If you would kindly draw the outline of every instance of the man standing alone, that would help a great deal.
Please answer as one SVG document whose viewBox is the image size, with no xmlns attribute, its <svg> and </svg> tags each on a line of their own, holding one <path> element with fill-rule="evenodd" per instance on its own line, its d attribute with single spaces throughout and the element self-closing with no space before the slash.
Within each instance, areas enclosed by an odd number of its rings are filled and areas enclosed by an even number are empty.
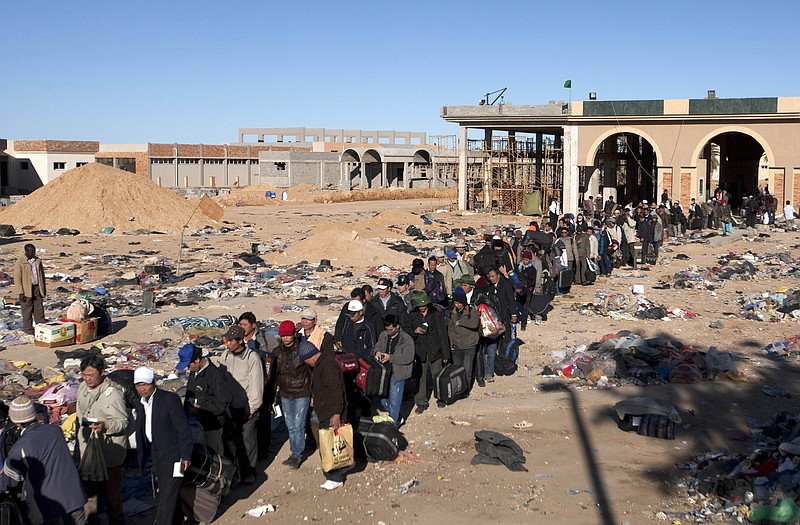
<svg viewBox="0 0 800 525">
<path fill-rule="evenodd" d="M 36 249 L 34 245 L 29 243 L 24 246 L 24 255 L 16 262 L 14 270 L 14 291 L 20 300 L 23 322 L 23 330 L 30 335 L 34 333 L 32 320 L 36 320 L 36 324 L 45 322 L 43 303 L 43 299 L 46 295 L 45 277 L 41 261 L 36 255 Z"/>
</svg>

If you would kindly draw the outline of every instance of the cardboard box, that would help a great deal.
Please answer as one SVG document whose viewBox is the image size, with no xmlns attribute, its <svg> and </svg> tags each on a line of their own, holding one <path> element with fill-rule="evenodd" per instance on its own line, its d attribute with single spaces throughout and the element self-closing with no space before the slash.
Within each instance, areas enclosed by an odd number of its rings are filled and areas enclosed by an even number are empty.
<svg viewBox="0 0 800 525">
<path fill-rule="evenodd" d="M 40 341 L 35 341 L 34 344 L 36 347 L 51 348 L 55 348 L 59 347 L 75 345 L 75 338 L 73 337 L 62 341 L 51 343 Z"/>
<path fill-rule="evenodd" d="M 75 324 L 75 344 L 82 344 L 91 342 L 97 339 L 97 331 L 99 318 L 94 317 L 92 318 L 88 318 L 82 321 L 74 321 L 64 318 L 60 318 L 60 322 L 67 322 Z"/>
<path fill-rule="evenodd" d="M 67 344 L 74 344 L 75 336 L 75 324 L 72 322 L 59 322 L 43 323 L 37 324 L 35 328 L 35 343 L 39 346 L 44 346 L 37 343 L 46 343 L 47 347 L 60 346 L 64 346 Z M 64 343 L 71 340 L 71 343 Z"/>
</svg>

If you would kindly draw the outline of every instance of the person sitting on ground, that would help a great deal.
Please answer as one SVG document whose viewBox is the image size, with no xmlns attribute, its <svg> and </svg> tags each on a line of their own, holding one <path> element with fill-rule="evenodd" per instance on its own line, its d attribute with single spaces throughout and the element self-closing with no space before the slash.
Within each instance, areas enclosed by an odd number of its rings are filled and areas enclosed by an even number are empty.
<svg viewBox="0 0 800 525">
<path fill-rule="evenodd" d="M 473 377 L 473 367 L 480 336 L 479 330 L 480 326 L 480 316 L 475 306 L 469 304 L 463 288 L 457 287 L 453 294 L 453 307 L 448 320 L 448 334 L 451 347 L 452 360 L 455 365 L 464 367 L 467 379 L 467 385 L 471 385 Z M 469 394 L 467 390 L 465 396 Z"/>
<path fill-rule="evenodd" d="M 301 343 L 298 352 L 298 358 L 312 368 L 311 383 L 313 406 L 312 417 L 312 426 L 322 429 L 329 429 L 337 430 L 346 421 L 345 410 L 345 388 L 342 373 L 335 359 L 334 353 L 329 351 L 321 351 L 306 341 Z M 323 472 L 326 480 L 320 487 L 324 490 L 330 491 L 335 490 L 343 486 L 346 474 L 350 467 L 327 472 Z"/>
<path fill-rule="evenodd" d="M 11 448 L 4 463 L 0 477 L 0 491 L 19 494 L 22 513 L 31 525 L 64 523 L 64 525 L 86 525 L 84 507 L 87 500 L 84 494 L 83 486 L 60 427 L 39 422 L 34 404 L 28 396 L 19 396 L 10 404 L 8 417 L 21 431 L 21 435 Z"/>
<path fill-rule="evenodd" d="M 415 353 L 414 342 L 411 336 L 403 331 L 398 318 L 392 314 L 388 314 L 384 319 L 385 330 L 381 333 L 376 344 L 375 358 L 380 362 L 391 364 L 392 370 L 388 395 L 380 400 L 383 409 L 387 411 L 389 416 L 394 424 L 399 427 L 403 422 L 400 415 L 400 411 L 404 393 L 406 381 L 411 378 Z"/>
<path fill-rule="evenodd" d="M 311 389 L 311 370 L 300 357 L 298 353 L 300 342 L 294 331 L 294 323 L 289 320 L 281 322 L 279 331 L 281 342 L 275 351 L 276 357 L 277 386 L 280 397 L 280 402 L 289 436 L 290 456 L 281 463 L 293 469 L 299 469 L 302 461 L 306 443 L 306 422 L 310 405 Z"/>
</svg>

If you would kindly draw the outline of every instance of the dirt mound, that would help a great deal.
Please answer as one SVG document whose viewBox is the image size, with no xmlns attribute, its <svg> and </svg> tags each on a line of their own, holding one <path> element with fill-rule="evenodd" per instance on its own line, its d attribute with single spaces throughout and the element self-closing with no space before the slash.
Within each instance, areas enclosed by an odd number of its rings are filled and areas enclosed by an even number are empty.
<svg viewBox="0 0 800 525">
<path fill-rule="evenodd" d="M 383 264 L 398 268 L 409 268 L 414 257 L 407 254 L 396 251 L 378 241 L 363 236 L 340 225 L 337 229 L 323 227 L 315 231 L 305 239 L 294 244 L 284 251 L 283 258 L 287 261 L 297 262 L 303 260 L 315 263 L 322 259 L 330 259 L 334 267 L 359 267 Z M 283 265 L 283 260 L 278 262 Z"/>
<path fill-rule="evenodd" d="M 97 163 L 91 163 L 66 172 L 53 181 L 38 189 L 13 206 L 0 213 L 0 223 L 12 224 L 16 227 L 31 226 L 37 229 L 56 230 L 60 228 L 76 229 L 84 233 L 97 233 L 102 227 L 113 226 L 116 233 L 141 229 L 178 233 L 190 218 L 189 229 L 197 229 L 215 222 L 198 211 L 192 215 L 197 206 L 171 190 L 160 187 L 146 177 Z"/>
</svg>

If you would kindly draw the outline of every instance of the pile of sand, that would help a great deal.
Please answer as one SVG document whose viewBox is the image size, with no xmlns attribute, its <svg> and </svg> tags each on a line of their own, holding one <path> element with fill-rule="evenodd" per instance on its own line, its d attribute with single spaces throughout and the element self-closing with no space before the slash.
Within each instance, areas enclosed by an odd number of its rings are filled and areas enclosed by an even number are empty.
<svg viewBox="0 0 800 525">
<path fill-rule="evenodd" d="M 315 264 L 322 259 L 331 259 L 333 267 L 362 267 L 366 265 L 387 265 L 398 268 L 410 268 L 413 256 L 393 250 L 380 242 L 367 237 L 363 237 L 356 232 L 339 226 L 337 227 L 324 226 L 314 231 L 305 239 L 293 244 L 283 252 L 283 260 L 279 264 L 286 262 L 297 262 L 305 260 Z"/>
<path fill-rule="evenodd" d="M 196 229 L 215 223 L 199 211 L 193 214 L 197 207 L 170 189 L 160 187 L 146 177 L 97 163 L 91 163 L 66 172 L 53 181 L 38 189 L 0 214 L 0 223 L 13 225 L 18 229 L 25 226 L 54 231 L 60 228 L 76 229 L 84 233 L 97 233 L 101 228 L 113 226 L 116 233 L 141 229 L 174 233 L 178 233 L 191 217 L 189 228 Z"/>
</svg>

